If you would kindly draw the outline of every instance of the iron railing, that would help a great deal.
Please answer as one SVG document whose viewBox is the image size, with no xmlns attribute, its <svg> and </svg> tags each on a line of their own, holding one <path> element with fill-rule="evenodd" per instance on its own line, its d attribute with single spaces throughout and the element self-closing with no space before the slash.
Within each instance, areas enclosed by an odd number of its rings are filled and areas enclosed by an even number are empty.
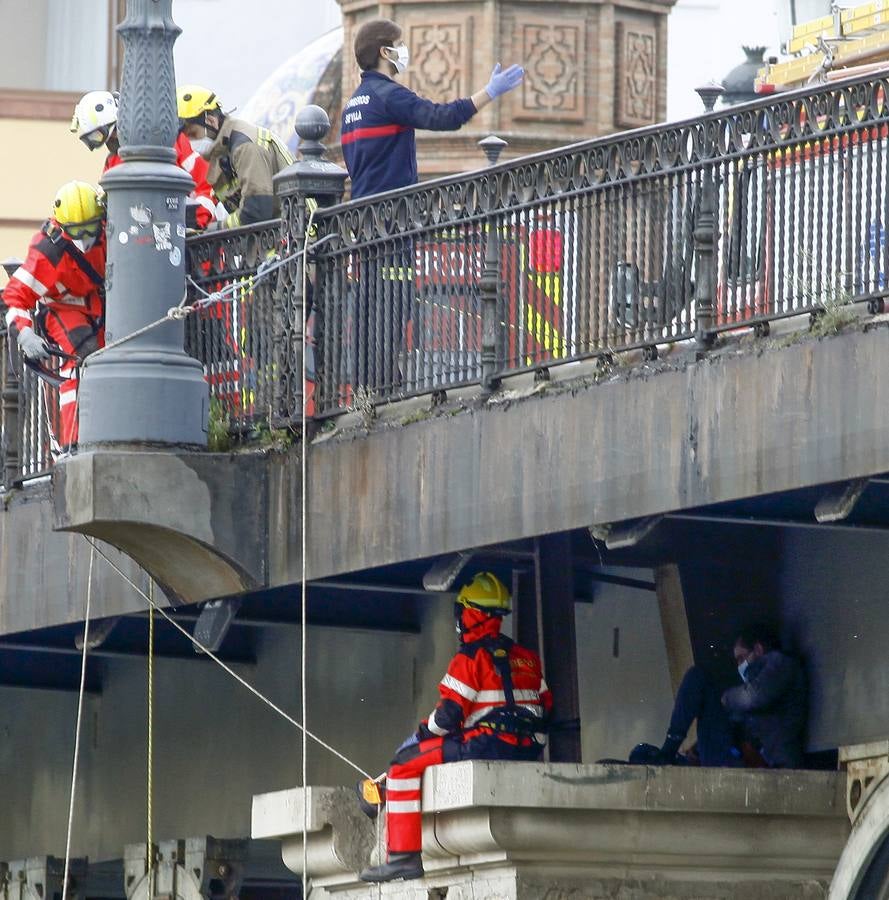
<svg viewBox="0 0 889 900">
<path fill-rule="evenodd" d="M 319 211 L 318 235 L 329 240 L 316 250 L 315 306 L 320 312 L 317 405 L 322 415 L 347 407 L 356 388 L 365 387 L 377 400 L 410 395 L 619 350 L 697 338 L 705 347 L 720 330 L 824 308 L 826 304 L 882 297 L 889 254 L 884 228 L 889 218 L 889 193 L 886 189 L 889 80 L 849 81 L 790 94 L 692 120 L 596 140 Z"/>
<path fill-rule="evenodd" d="M 292 191 L 283 198 L 283 219 L 188 239 L 190 300 L 205 302 L 187 321 L 187 349 L 203 362 L 212 393 L 235 433 L 247 433 L 261 422 L 293 424 L 301 417 L 303 349 L 301 303 L 310 308 L 308 348 L 314 331 L 316 358 L 308 357 L 310 414 L 331 415 L 350 407 L 360 391 L 371 403 L 479 382 L 491 390 L 504 375 L 638 347 L 655 356 L 659 344 L 693 339 L 705 349 L 722 330 L 752 326 L 764 331 L 774 319 L 864 300 L 881 309 L 888 269 L 889 78 L 868 78 L 798 91 L 687 121 L 603 138 L 362 200 L 317 209 L 312 218 L 310 282 L 303 299 L 298 256 L 308 227 L 304 198 Z M 3 339 L 3 445 L 6 479 L 36 474 L 49 467 L 52 402 L 28 371 L 18 379 Z M 270 276 L 263 271 L 276 258 L 286 263 Z"/>
<path fill-rule="evenodd" d="M 11 340 L 4 327 L 0 332 L 0 417 L 0 449 L 3 484 L 9 486 L 47 474 L 51 469 L 54 451 L 58 449 L 53 436 L 57 432 L 60 420 L 58 390 L 41 382 L 31 369 L 24 366 L 15 340 Z"/>
<path fill-rule="evenodd" d="M 186 350 L 203 363 L 212 398 L 228 419 L 233 433 L 246 434 L 259 421 L 268 421 L 273 406 L 277 373 L 274 349 L 275 314 L 274 277 L 262 277 L 263 269 L 280 258 L 282 249 L 281 222 L 276 220 L 234 229 L 218 231 L 190 238 L 188 242 L 188 300 L 202 305 L 186 319 Z"/>
</svg>

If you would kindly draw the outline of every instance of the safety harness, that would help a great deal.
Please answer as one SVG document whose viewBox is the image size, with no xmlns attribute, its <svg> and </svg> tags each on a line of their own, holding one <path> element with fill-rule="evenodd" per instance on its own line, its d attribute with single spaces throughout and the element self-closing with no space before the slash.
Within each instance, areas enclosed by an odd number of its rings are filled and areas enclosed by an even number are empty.
<svg viewBox="0 0 889 900">
<path fill-rule="evenodd" d="M 515 642 L 502 635 L 492 638 L 486 638 L 479 642 L 481 649 L 490 655 L 494 666 L 501 679 L 505 701 L 504 705 L 496 707 L 486 714 L 475 726 L 487 728 L 496 733 L 509 734 L 524 738 L 529 738 L 536 743 L 542 743 L 539 736 L 547 730 L 543 718 L 516 702 L 508 653 Z M 464 645 L 460 652 L 465 652 L 472 645 Z"/>
<path fill-rule="evenodd" d="M 76 342 L 71 339 L 71 335 L 61 318 L 47 303 L 39 302 L 32 316 L 32 324 L 35 332 L 48 342 L 50 354 L 64 361 L 81 361 L 79 354 L 80 349 L 95 338 L 104 325 L 104 310 L 105 282 L 83 253 L 70 239 L 65 236 L 61 228 L 46 221 L 41 228 L 43 234 L 69 256 L 93 284 L 103 302 L 103 311 L 98 319 L 91 319 L 91 330 Z M 40 379 L 53 386 L 58 387 L 66 380 L 52 369 L 35 360 L 24 359 L 25 365 L 33 370 Z M 67 334 L 75 354 L 69 354 L 64 351 L 50 338 L 46 325 L 47 319 L 51 314 L 61 329 Z"/>
</svg>

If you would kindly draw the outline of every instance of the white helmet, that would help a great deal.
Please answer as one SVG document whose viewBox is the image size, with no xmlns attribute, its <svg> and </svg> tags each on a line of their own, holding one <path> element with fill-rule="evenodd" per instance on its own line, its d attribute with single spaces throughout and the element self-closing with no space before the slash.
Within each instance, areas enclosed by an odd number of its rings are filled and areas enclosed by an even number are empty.
<svg viewBox="0 0 889 900">
<path fill-rule="evenodd" d="M 118 116 L 118 101 L 116 95 L 106 91 L 93 91 L 84 95 L 76 105 L 70 128 L 90 150 L 103 146 L 116 125 Z"/>
</svg>

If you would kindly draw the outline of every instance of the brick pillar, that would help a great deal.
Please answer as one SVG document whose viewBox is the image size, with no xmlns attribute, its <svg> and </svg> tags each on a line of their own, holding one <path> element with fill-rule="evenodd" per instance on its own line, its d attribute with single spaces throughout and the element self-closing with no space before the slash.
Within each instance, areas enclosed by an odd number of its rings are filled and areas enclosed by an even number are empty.
<svg viewBox="0 0 889 900">
<path fill-rule="evenodd" d="M 550 0 L 441 0 L 432 7 L 424 0 L 340 0 L 345 29 L 341 92 L 345 101 L 360 79 L 352 49 L 355 32 L 364 20 L 378 16 L 391 17 L 401 25 L 413 59 L 403 82 L 429 99 L 444 101 L 471 94 L 485 85 L 494 62 L 525 64 L 527 81 L 517 90 L 491 105 L 456 134 L 418 134 L 418 149 L 422 178 L 481 167 L 475 142 L 491 131 L 509 139 L 507 158 L 548 149 L 603 134 L 660 122 L 666 115 L 666 17 L 676 0 L 639 0 L 630 7 L 607 0 L 578 0 L 560 5 L 558 17 L 553 17 Z"/>
</svg>

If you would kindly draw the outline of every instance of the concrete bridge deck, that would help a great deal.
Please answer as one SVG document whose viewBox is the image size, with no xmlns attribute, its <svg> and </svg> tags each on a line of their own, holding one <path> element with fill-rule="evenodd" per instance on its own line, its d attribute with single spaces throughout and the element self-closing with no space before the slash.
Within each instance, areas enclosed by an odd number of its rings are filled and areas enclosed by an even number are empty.
<svg viewBox="0 0 889 900">
<path fill-rule="evenodd" d="M 514 386 L 488 400 L 451 398 L 453 405 L 419 414 L 412 408 L 364 428 L 323 435 L 310 446 L 308 465 L 308 578 L 312 580 L 526 537 L 599 525 L 875 475 L 889 471 L 889 379 L 883 378 L 889 356 L 889 324 L 878 321 L 828 339 L 729 346 L 697 362 L 691 354 L 597 377 L 579 366 L 564 368 L 561 379 L 538 388 Z M 0 635 L 81 619 L 88 546 L 80 537 L 56 533 L 52 527 L 93 535 L 120 548 L 187 603 L 231 593 L 295 584 L 300 578 L 300 467 L 297 449 L 275 454 L 224 455 L 109 452 L 76 456 L 58 465 L 53 475 L 54 510 L 46 490 L 30 488 L 8 494 L 0 523 Z M 109 569 L 97 568 L 96 614 L 113 615 L 144 607 Z"/>
</svg>

